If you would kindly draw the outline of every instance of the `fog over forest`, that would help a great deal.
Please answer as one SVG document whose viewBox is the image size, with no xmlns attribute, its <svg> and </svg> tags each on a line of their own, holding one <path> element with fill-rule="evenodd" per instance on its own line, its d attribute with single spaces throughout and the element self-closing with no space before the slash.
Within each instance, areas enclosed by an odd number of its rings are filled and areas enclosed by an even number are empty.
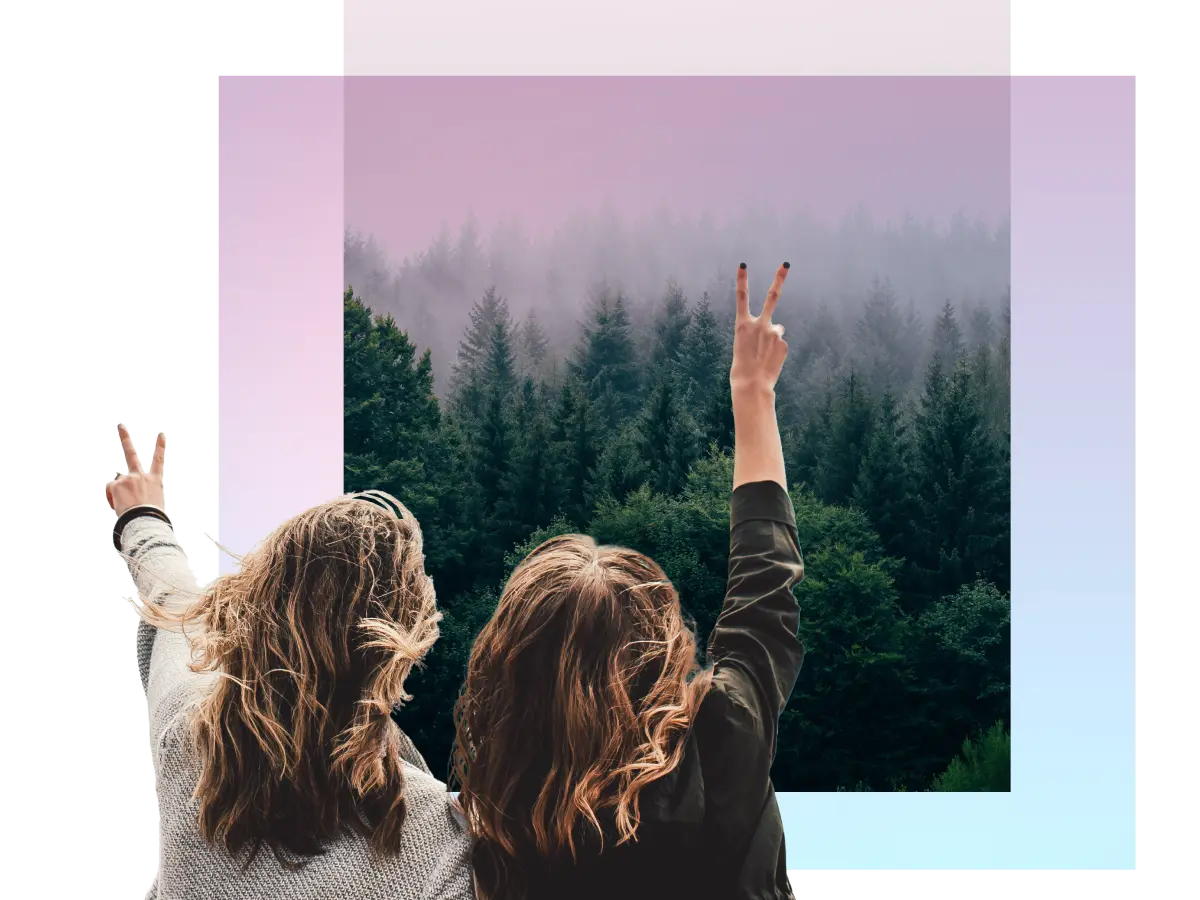
<svg viewBox="0 0 1200 900">
<path fill-rule="evenodd" d="M 548 239 L 532 240 L 511 224 L 485 236 L 470 222 L 398 264 L 369 237 L 347 231 L 344 307 L 344 489 L 380 488 L 402 498 L 422 526 L 427 569 L 436 584 L 443 631 L 397 720 L 430 761 L 447 759 L 454 739 L 452 712 L 475 635 L 493 612 L 508 574 L 523 556 L 552 535 L 575 531 L 650 554 L 676 586 L 702 649 L 724 601 L 734 440 L 729 388 L 736 265 L 750 266 L 753 311 L 760 308 L 774 270 L 784 259 L 794 264 L 774 318 L 784 324 L 790 353 L 778 383 L 776 405 L 806 576 L 796 589 L 806 661 L 781 720 L 773 777 L 778 790 L 1009 790 L 1010 504 L 1009 229 L 969 222 L 881 224 L 860 212 L 832 230 L 803 219 L 748 215 L 726 226 L 663 215 L 633 223 L 605 214 L 571 220 Z"/>
<path fill-rule="evenodd" d="M 532 312 L 549 340 L 550 357 L 563 358 L 577 340 L 590 303 L 601 293 L 623 296 L 635 335 L 646 335 L 672 284 L 678 286 L 690 307 L 706 293 L 717 317 L 732 317 L 734 269 L 744 260 L 750 268 L 752 301 L 760 303 L 776 266 L 786 258 L 794 264 L 775 319 L 785 324 L 794 354 L 810 372 L 790 371 L 791 381 L 806 375 L 820 378 L 854 359 L 853 328 L 872 292 L 888 288 L 912 325 L 928 329 L 944 303 L 950 301 L 969 335 L 976 314 L 997 322 L 1008 292 L 1010 247 L 1008 219 L 992 224 L 959 216 L 941 224 L 911 216 L 901 221 L 878 221 L 860 207 L 835 227 L 824 226 L 799 211 L 784 215 L 758 210 L 719 223 L 714 218 L 682 219 L 665 210 L 651 217 L 628 221 L 611 211 L 575 216 L 546 238 L 531 238 L 517 221 L 501 224 L 486 233 L 469 218 L 456 231 L 446 226 L 422 251 L 402 258 L 349 224 L 345 244 L 345 283 L 377 313 L 391 314 L 419 348 L 431 348 L 438 396 L 445 395 L 454 358 L 473 306 L 491 286 L 504 298 L 517 326 Z M 827 346 L 796 354 L 797 347 L 816 334 Z"/>
</svg>

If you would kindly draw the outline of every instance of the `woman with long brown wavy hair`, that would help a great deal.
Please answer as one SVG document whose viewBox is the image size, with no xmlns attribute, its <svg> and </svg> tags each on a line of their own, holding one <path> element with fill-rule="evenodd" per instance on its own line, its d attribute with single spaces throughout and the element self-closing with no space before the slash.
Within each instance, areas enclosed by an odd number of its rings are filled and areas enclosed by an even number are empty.
<svg viewBox="0 0 1200 900">
<path fill-rule="evenodd" d="M 198 589 L 164 510 L 162 475 L 166 441 L 160 434 L 150 470 L 143 473 L 128 431 L 119 427 L 129 471 L 107 485 L 106 495 L 118 518 L 112 535 L 137 584 L 139 614 L 138 663 L 147 698 L 160 818 L 160 865 L 148 898 L 266 898 L 471 898 L 467 839 L 448 795 L 391 717 L 393 705 L 406 699 L 405 678 L 437 639 L 439 618 L 432 583 L 424 572 L 420 525 L 396 500 L 378 491 L 345 496 L 308 510 L 281 525 L 230 574 Z"/>
<path fill-rule="evenodd" d="M 789 898 L 782 824 L 770 777 L 778 721 L 803 661 L 793 587 L 803 576 L 803 565 L 786 480 L 773 391 L 787 352 L 782 327 L 770 320 L 790 265 L 778 269 L 760 316 L 750 315 L 745 264 L 739 268 L 731 389 L 736 433 L 727 594 L 708 644 L 709 668 L 698 665 L 695 639 L 683 617 L 677 592 L 657 563 L 632 549 L 599 546 L 581 534 L 557 537 L 536 548 L 512 573 L 493 616 L 475 642 L 457 712 L 455 776 L 461 787 L 459 803 L 476 840 L 472 855 L 476 891 L 481 900 L 542 900 L 546 898 Z"/>
</svg>

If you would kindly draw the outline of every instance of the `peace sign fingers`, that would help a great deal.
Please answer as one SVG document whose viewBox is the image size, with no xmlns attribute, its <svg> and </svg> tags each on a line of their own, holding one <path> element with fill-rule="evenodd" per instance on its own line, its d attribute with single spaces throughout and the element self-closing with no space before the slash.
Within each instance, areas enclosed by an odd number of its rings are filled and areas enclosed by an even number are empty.
<svg viewBox="0 0 1200 900">
<path fill-rule="evenodd" d="M 149 472 L 142 472 L 139 458 L 128 430 L 124 425 L 118 425 L 118 431 L 129 474 L 117 473 L 116 477 L 106 485 L 106 499 L 118 516 L 133 507 L 149 506 L 164 510 L 163 472 L 165 455 L 165 436 L 159 433 Z"/>
</svg>

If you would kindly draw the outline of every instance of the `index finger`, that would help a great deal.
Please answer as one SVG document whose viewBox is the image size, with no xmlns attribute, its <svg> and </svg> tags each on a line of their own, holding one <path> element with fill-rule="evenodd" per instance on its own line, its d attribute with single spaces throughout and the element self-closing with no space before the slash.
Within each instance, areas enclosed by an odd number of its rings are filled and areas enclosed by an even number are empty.
<svg viewBox="0 0 1200 900">
<path fill-rule="evenodd" d="M 783 284 L 787 276 L 790 266 L 790 262 L 784 262 L 777 271 L 767 295 L 761 315 L 769 321 L 778 301 Z"/>
<path fill-rule="evenodd" d="M 747 267 L 743 261 L 738 270 L 736 284 L 737 314 L 738 319 L 748 319 L 750 315 L 749 309 L 748 282 Z"/>
<path fill-rule="evenodd" d="M 132 474 L 141 472 L 140 462 L 129 433 L 123 424 L 118 426 L 118 430 L 127 465 L 130 473 Z"/>
</svg>

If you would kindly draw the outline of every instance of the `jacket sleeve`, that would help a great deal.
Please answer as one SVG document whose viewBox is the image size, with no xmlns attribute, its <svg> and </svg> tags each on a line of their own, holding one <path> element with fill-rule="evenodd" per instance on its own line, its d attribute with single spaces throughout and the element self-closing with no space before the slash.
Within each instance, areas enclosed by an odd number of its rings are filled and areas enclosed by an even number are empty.
<svg viewBox="0 0 1200 900">
<path fill-rule="evenodd" d="M 778 720 L 794 686 L 805 652 L 797 636 L 799 610 L 791 589 L 804 575 L 791 501 L 784 489 L 774 482 L 757 482 L 737 487 L 731 499 L 730 549 L 726 598 L 709 640 L 709 657 L 713 664 L 712 685 L 700 708 L 695 728 L 704 780 L 706 851 L 717 870 L 730 872 L 755 873 L 739 890 L 738 896 L 766 896 L 783 844 L 778 811 L 769 805 L 773 794 L 770 773 L 775 753 Z"/>
<path fill-rule="evenodd" d="M 792 589 L 803 577 L 804 570 L 791 501 L 781 485 L 767 481 L 740 485 L 731 498 L 730 549 L 726 598 L 709 640 L 709 658 L 714 662 L 714 684 L 744 706 L 756 723 L 757 734 L 773 757 L 778 719 L 792 691 L 803 660 L 804 648 L 797 636 L 799 611 Z"/>
</svg>

